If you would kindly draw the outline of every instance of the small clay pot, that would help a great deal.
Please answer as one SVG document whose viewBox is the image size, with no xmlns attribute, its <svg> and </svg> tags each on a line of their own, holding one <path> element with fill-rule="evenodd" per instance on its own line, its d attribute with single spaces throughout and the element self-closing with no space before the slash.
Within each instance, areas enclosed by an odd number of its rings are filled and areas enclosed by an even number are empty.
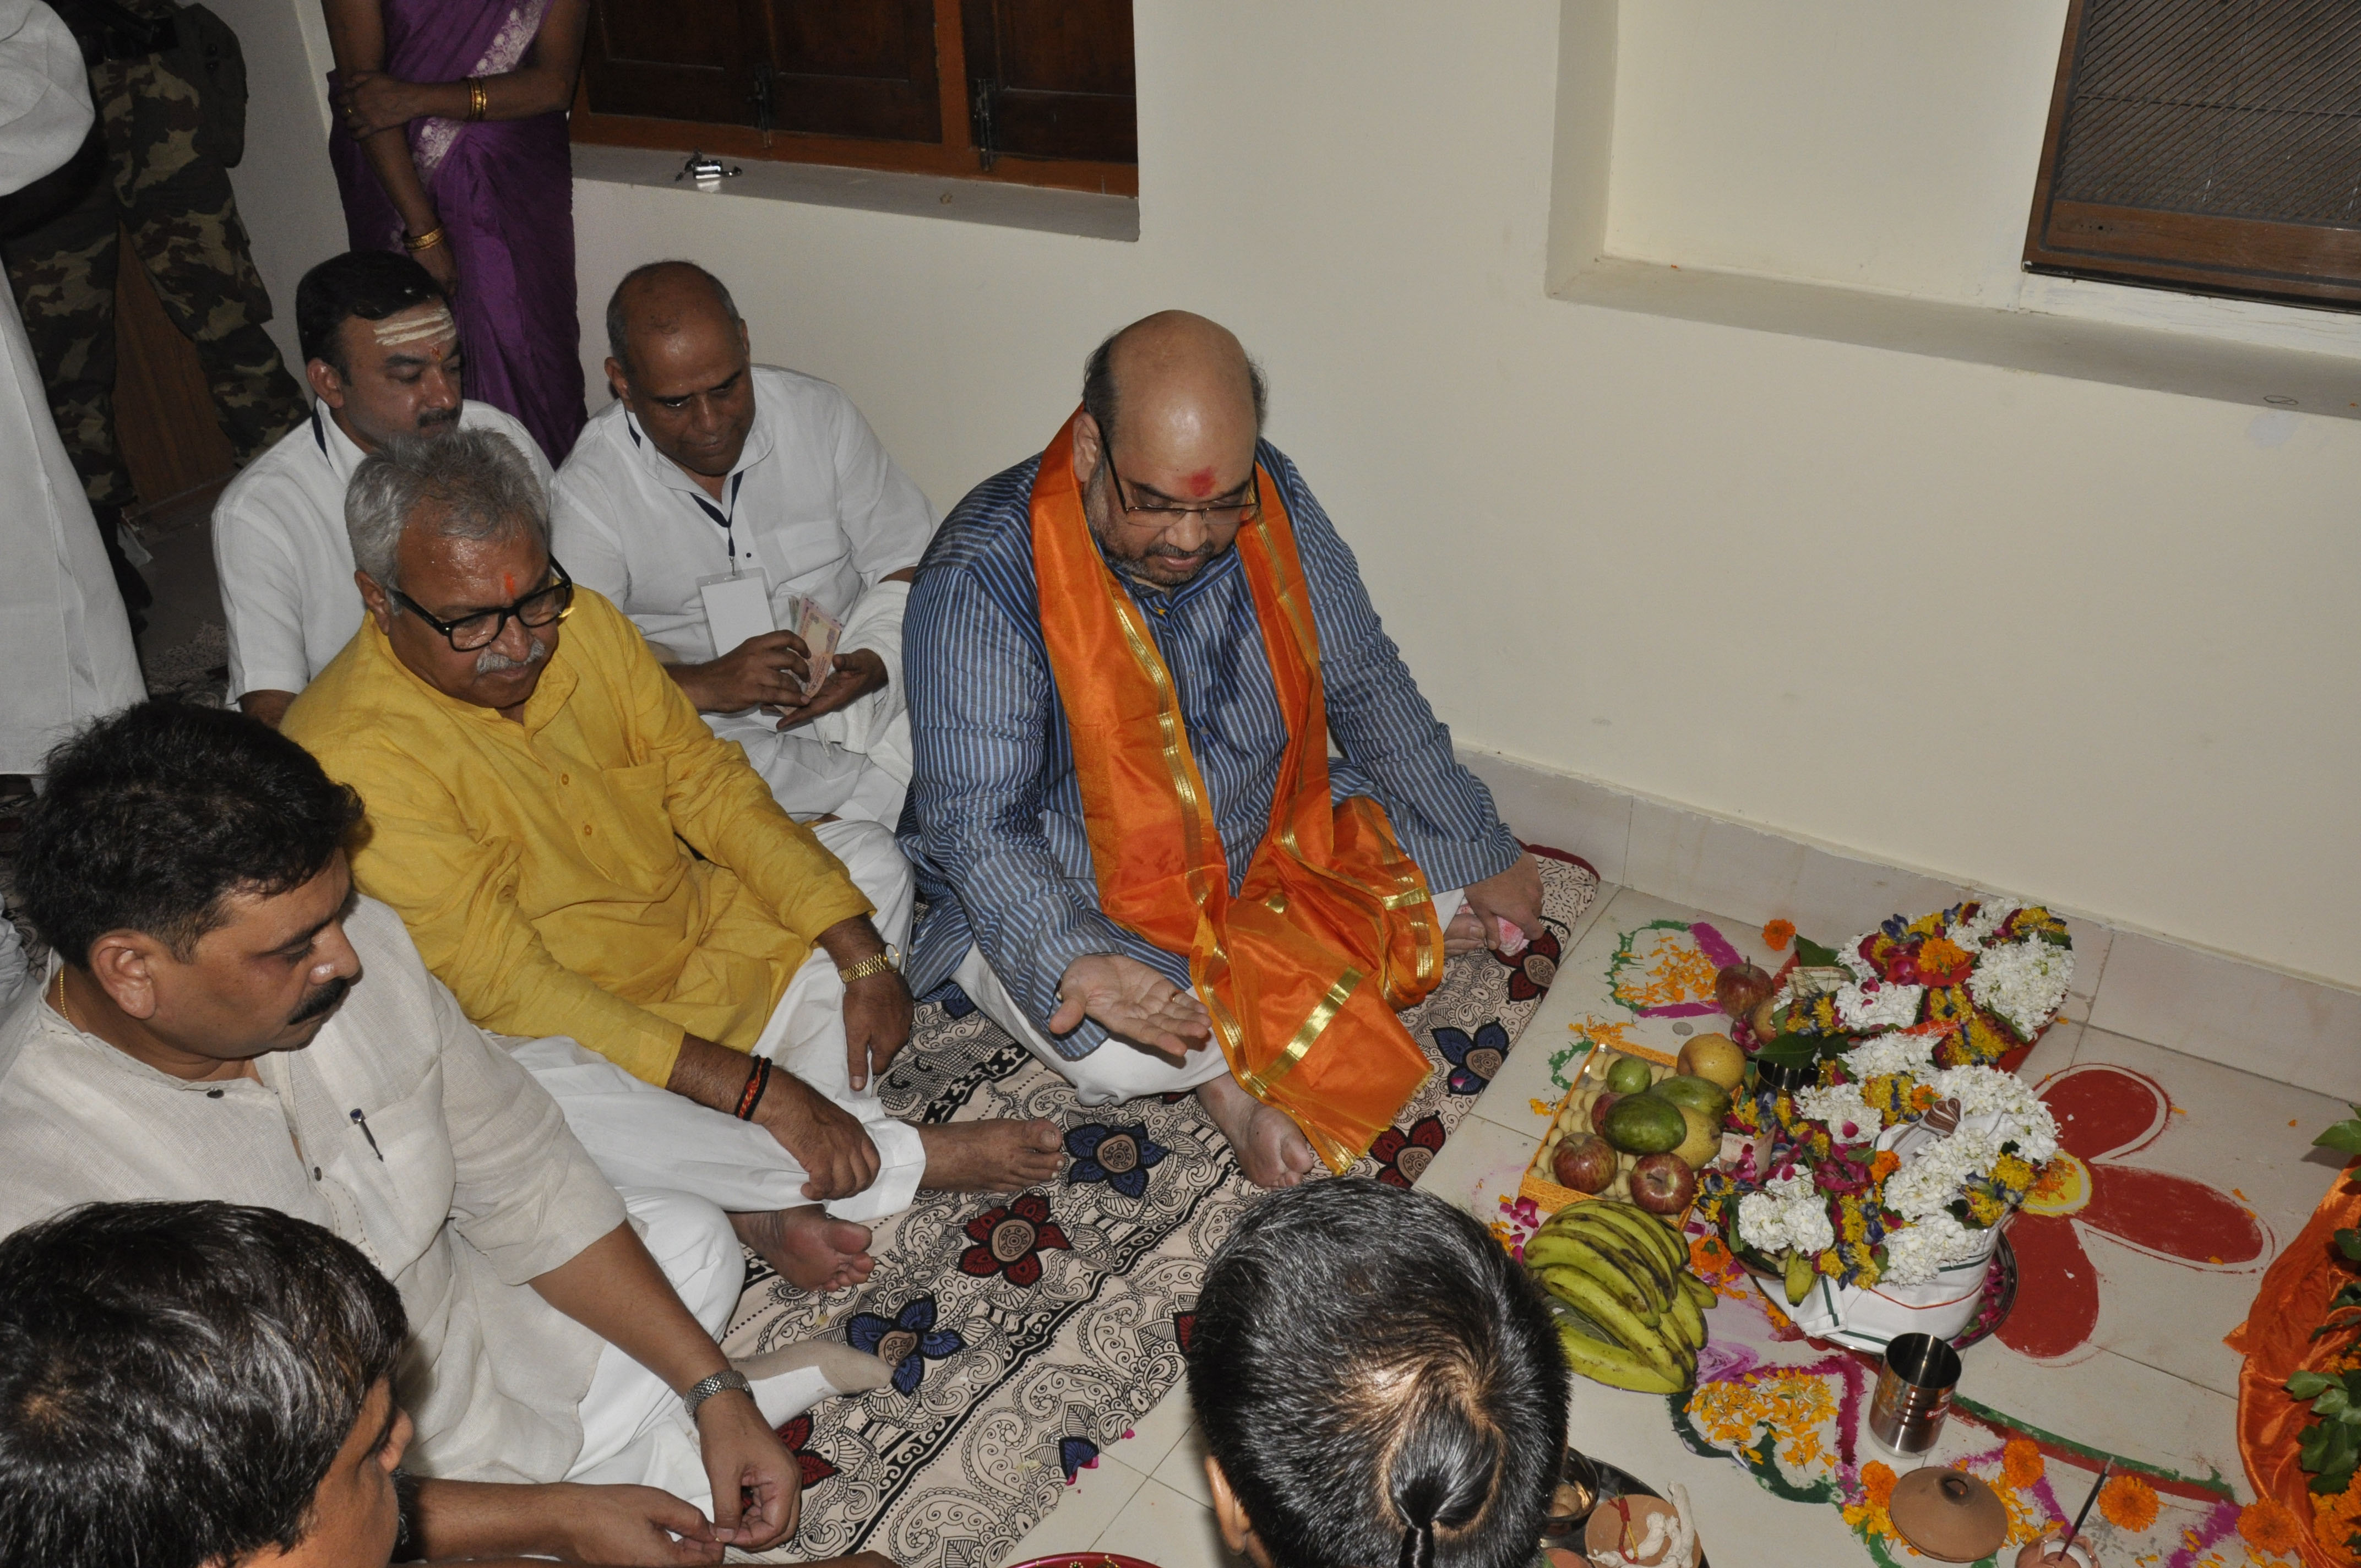
<svg viewBox="0 0 2361 1568">
<path fill-rule="evenodd" d="M 1635 1541 L 1645 1538 L 1650 1519 L 1658 1515 L 1671 1516 L 1675 1512 L 1669 1501 L 1640 1496 L 1602 1502 L 1591 1514 L 1586 1528 L 1585 1544 L 1595 1561 L 1600 1554 L 1618 1551 L 1625 1525 L 1618 1502 L 1628 1505 L 1631 1538 Z M 1686 1562 L 1677 1563 L 1664 1563 L 1661 1558 L 1649 1563 L 1652 1568 L 1661 1562 L 1664 1568 L 1696 1568 L 1704 1554 L 1701 1538 L 1694 1543 Z"/>
<path fill-rule="evenodd" d="M 2095 1568 L 2096 1559 L 2086 1540 L 2078 1537 L 2070 1545 L 2060 1550 L 2057 1537 L 2046 1536 L 2027 1543 L 2015 1558 L 2015 1568 Z"/>
</svg>

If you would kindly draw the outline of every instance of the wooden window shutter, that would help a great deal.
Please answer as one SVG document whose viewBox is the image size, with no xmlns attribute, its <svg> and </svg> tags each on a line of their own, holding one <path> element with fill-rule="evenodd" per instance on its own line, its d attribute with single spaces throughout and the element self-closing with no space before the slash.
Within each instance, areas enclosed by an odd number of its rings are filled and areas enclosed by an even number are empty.
<svg viewBox="0 0 2361 1568">
<path fill-rule="evenodd" d="M 943 142 L 933 0 L 771 0 L 773 126 L 783 131 L 938 144 Z"/>
<path fill-rule="evenodd" d="M 585 102 L 598 114 L 728 125 L 754 125 L 754 68 L 765 53 L 763 18 L 758 0 L 731 0 L 673 5 L 650 5 L 643 0 L 592 0 L 583 67 Z"/>
<path fill-rule="evenodd" d="M 975 145 L 986 159 L 1005 155 L 1137 164 L 1131 0 L 963 0 L 963 29 Z"/>
<path fill-rule="evenodd" d="M 2361 309 L 2361 5 L 2353 0 L 2071 0 L 2024 259 L 2030 270 Z"/>
</svg>

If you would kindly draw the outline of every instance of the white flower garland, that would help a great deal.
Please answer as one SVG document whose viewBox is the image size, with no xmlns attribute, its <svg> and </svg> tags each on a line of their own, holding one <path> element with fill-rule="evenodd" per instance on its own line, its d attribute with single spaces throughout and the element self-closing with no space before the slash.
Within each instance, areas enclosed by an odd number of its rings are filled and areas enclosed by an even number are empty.
<svg viewBox="0 0 2361 1568">
<path fill-rule="evenodd" d="M 1920 985 L 1906 985 L 1886 981 L 1871 990 L 1860 982 L 1844 986 L 1836 992 L 1835 1004 L 1839 1020 L 1850 1032 L 1905 1028 L 1918 1022 L 1919 1012 L 1926 988 Z"/>
<path fill-rule="evenodd" d="M 2030 1039 L 2055 1014 L 2067 994 L 2074 969 L 2070 950 L 2037 938 L 1988 948 L 1980 952 L 1966 985 L 1976 1005 L 2003 1018 L 2021 1039 Z"/>
<path fill-rule="evenodd" d="M 1998 1122 L 1990 1134 L 1996 1159 L 2001 1144 L 2015 1142 L 2018 1154 L 2037 1170 L 2053 1157 L 2059 1146 L 2054 1114 L 2016 1075 L 1982 1065 L 1945 1069 L 1927 1080 L 1938 1097 L 1958 1099 L 1964 1118 L 1991 1116 Z M 1974 1174 L 1988 1174 L 1988 1166 Z"/>
<path fill-rule="evenodd" d="M 1812 1086 L 1795 1091 L 1794 1102 L 1798 1113 L 1828 1126 L 1832 1143 L 1839 1145 L 1861 1144 L 1875 1138 L 1883 1128 L 1883 1118 L 1863 1100 L 1858 1083 L 1825 1087 Z"/>
<path fill-rule="evenodd" d="M 1849 1074 L 1860 1080 L 1901 1074 L 1923 1080 L 1932 1069 L 1933 1053 L 1938 1036 L 1916 1036 L 1897 1032 L 1873 1036 L 1844 1054 L 1841 1060 Z"/>
<path fill-rule="evenodd" d="M 1740 1202 L 1739 1231 L 1742 1241 L 1770 1257 L 1790 1249 L 1813 1256 L 1835 1245 L 1835 1231 L 1827 1212 L 1825 1201 L 1806 1172 L 1770 1182 L 1762 1191 L 1746 1194 Z"/>
<path fill-rule="evenodd" d="M 1971 1232 L 1948 1212 L 1938 1212 L 1903 1229 L 1888 1232 L 1885 1237 L 1886 1265 L 1880 1281 L 1902 1286 L 1929 1282 L 1945 1266 L 1974 1257 L 1988 1243 L 1984 1233 Z"/>
<path fill-rule="evenodd" d="M 1883 1191 L 1883 1205 L 1914 1226 L 1947 1211 L 1949 1204 L 1960 1200 L 1969 1177 L 1987 1173 L 2000 1154 L 1999 1141 L 1985 1133 L 1962 1126 L 1957 1133 L 1923 1147 L 1887 1180 Z"/>
<path fill-rule="evenodd" d="M 1950 927 L 1947 934 L 1955 944 L 1973 953 L 1983 948 L 2009 917 L 2025 906 L 2004 898 L 1982 902 L 1974 916 Z"/>
</svg>

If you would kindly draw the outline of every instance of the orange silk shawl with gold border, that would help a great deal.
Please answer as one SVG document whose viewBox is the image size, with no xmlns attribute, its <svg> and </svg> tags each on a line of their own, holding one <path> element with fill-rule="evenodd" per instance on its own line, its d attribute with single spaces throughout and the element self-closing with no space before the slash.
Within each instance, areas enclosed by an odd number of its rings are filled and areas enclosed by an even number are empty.
<svg viewBox="0 0 2361 1568">
<path fill-rule="evenodd" d="M 1030 500 L 1030 521 L 1045 644 L 1067 720 L 1102 906 L 1110 918 L 1161 948 L 1189 955 L 1191 978 L 1236 1080 L 1260 1100 L 1290 1115 L 1332 1170 L 1349 1168 L 1416 1091 L 1432 1068 L 1395 1014 L 1432 992 L 1442 973 L 1443 942 L 1430 893 L 1377 803 L 1360 795 L 1332 803 L 1320 645 L 1289 517 L 1268 470 L 1257 467 L 1260 518 L 1242 527 L 1235 540 L 1290 739 L 1280 764 L 1269 827 L 1235 897 L 1209 795 L 1191 753 L 1175 687 L 1140 609 L 1103 558 L 1089 526 L 1072 463 L 1071 420 L 1043 455 Z"/>
</svg>

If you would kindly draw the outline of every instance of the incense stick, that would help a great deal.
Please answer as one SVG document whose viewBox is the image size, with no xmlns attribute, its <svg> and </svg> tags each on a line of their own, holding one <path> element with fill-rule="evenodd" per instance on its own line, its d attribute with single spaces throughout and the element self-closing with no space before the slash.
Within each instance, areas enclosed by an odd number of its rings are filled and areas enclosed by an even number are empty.
<svg viewBox="0 0 2361 1568">
<path fill-rule="evenodd" d="M 2074 1541 L 2092 1505 L 2096 1501 L 2111 1470 L 2112 1458 L 2104 1460 L 2093 1486 L 2066 1534 L 2060 1541 L 2059 1549 L 2061 1556 Z"/>
</svg>

